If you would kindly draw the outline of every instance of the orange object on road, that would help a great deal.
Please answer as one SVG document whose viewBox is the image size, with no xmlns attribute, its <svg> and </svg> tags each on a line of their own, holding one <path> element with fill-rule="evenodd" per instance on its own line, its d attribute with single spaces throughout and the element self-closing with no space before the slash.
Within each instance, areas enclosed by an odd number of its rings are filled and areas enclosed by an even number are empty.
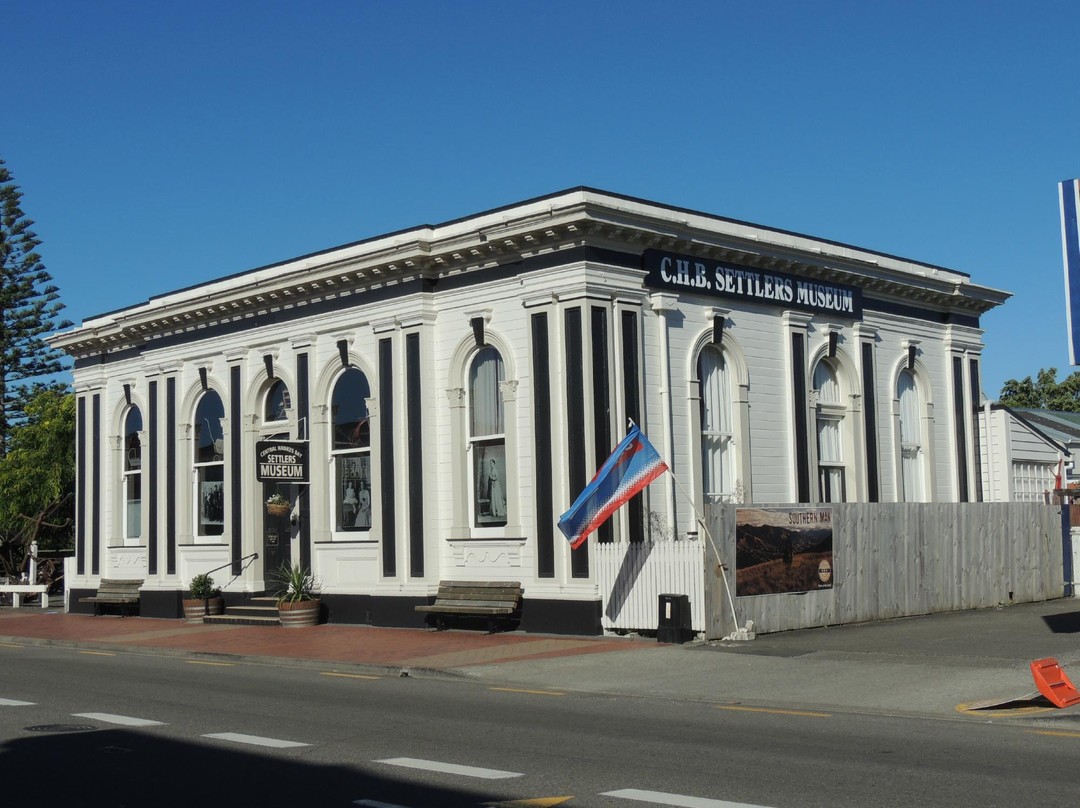
<svg viewBox="0 0 1080 808">
<path fill-rule="evenodd" d="M 1032 661 L 1030 665 L 1033 677 L 1038 690 L 1052 703 L 1059 708 L 1064 708 L 1080 703 L 1080 694 L 1066 675 L 1056 659 L 1051 658 Z"/>
</svg>

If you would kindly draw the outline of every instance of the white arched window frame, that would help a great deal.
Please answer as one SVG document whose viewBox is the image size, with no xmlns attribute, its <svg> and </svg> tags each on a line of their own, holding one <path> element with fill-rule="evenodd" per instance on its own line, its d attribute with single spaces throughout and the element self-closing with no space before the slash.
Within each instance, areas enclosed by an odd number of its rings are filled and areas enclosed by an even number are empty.
<svg viewBox="0 0 1080 808">
<path fill-rule="evenodd" d="M 698 368 L 701 402 L 702 485 L 705 502 L 710 503 L 731 501 L 734 491 L 734 453 L 732 424 L 731 375 L 721 349 L 714 345 L 708 345 L 700 352 Z"/>
<path fill-rule="evenodd" d="M 925 483 L 923 467 L 923 442 L 921 410 L 921 398 L 916 378 L 912 372 L 906 369 L 900 372 L 897 378 L 897 390 L 901 469 L 901 501 L 917 502 L 925 500 Z"/>
<path fill-rule="evenodd" d="M 331 401 L 331 459 L 334 469 L 334 483 L 331 493 L 331 508 L 335 531 L 342 533 L 370 532 L 372 522 L 371 490 L 372 485 L 370 417 L 368 402 L 371 397 L 371 388 L 366 375 L 359 368 L 349 367 L 338 378 L 334 385 Z"/>
<path fill-rule="evenodd" d="M 843 502 L 846 498 L 847 475 L 844 446 L 844 419 L 845 411 L 840 383 L 835 369 L 827 358 L 823 358 L 816 365 L 813 376 L 812 386 L 817 395 L 817 406 L 816 421 L 818 461 L 819 502 Z"/>
<path fill-rule="evenodd" d="M 282 379 L 275 379 L 266 392 L 264 400 L 263 417 L 263 423 L 273 423 L 284 422 L 288 420 L 291 407 L 291 397 L 288 387 Z"/>
<path fill-rule="evenodd" d="M 122 472 L 123 480 L 123 536 L 126 543 L 137 543 L 142 533 L 142 450 L 140 433 L 143 427 L 143 422 L 140 410 L 134 405 L 127 410 L 124 421 L 123 454 Z"/>
<path fill-rule="evenodd" d="M 501 386 L 505 379 L 505 369 L 501 354 L 494 347 L 486 346 L 478 351 L 469 364 L 467 392 L 468 403 L 467 450 L 471 457 L 472 503 L 472 519 L 475 527 L 494 527 L 507 525 L 507 479 L 504 405 Z"/>
<path fill-rule="evenodd" d="M 200 538 L 221 536 L 224 532 L 225 520 L 225 444 L 223 427 L 224 409 L 221 398 L 214 390 L 206 392 L 198 401 L 194 422 L 194 453 L 193 462 L 195 535 Z"/>
</svg>

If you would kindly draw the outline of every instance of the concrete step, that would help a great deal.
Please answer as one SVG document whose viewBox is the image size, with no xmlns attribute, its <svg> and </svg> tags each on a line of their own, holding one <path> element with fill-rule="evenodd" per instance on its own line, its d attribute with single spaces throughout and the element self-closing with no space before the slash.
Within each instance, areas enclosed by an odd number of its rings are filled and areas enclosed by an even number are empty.
<svg viewBox="0 0 1080 808">
<path fill-rule="evenodd" d="M 236 625 L 263 626 L 281 626 L 275 608 L 273 616 L 247 615 L 238 615 L 227 613 L 225 615 L 209 616 L 203 617 L 202 623 L 207 624 Z"/>
</svg>

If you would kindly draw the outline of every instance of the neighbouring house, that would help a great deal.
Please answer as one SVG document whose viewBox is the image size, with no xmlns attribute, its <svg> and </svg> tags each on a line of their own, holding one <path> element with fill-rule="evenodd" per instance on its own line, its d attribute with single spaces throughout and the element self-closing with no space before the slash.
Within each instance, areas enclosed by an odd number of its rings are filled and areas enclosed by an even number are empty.
<svg viewBox="0 0 1080 808">
<path fill-rule="evenodd" d="M 429 602 L 440 579 L 522 581 L 522 627 L 535 631 L 594 634 L 602 630 L 597 546 L 691 535 L 697 511 L 716 503 L 974 502 L 997 498 L 1007 472 L 987 474 L 983 460 L 997 434 L 980 407 L 981 316 L 1010 297 L 953 270 L 800 234 L 588 188 L 577 188 L 439 224 L 419 226 L 238 273 L 95 317 L 51 339 L 72 357 L 77 405 L 77 551 L 67 570 L 70 609 L 103 578 L 143 578 L 141 613 L 175 617 L 192 575 L 220 566 L 226 597 L 245 598 L 267 589 L 271 573 L 283 562 L 311 566 L 332 622 L 421 625 L 413 606 Z M 623 434 L 630 419 L 639 424 L 672 468 L 576 550 L 571 550 L 555 523 Z M 289 504 L 277 515 L 264 505 L 274 493 Z"/>
<path fill-rule="evenodd" d="M 1046 502 L 1055 488 L 1063 488 L 1080 480 L 1080 471 L 1075 462 L 1080 453 L 1080 413 L 1009 407 L 996 403 L 986 403 L 980 429 L 987 450 L 984 454 L 984 478 L 991 501 L 1019 501 Z"/>
</svg>

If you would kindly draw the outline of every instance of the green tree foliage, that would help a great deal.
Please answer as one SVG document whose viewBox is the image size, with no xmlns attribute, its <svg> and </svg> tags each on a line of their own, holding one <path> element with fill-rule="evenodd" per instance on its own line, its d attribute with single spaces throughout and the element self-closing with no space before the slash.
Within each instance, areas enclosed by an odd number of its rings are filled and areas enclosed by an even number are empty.
<svg viewBox="0 0 1080 808">
<path fill-rule="evenodd" d="M 30 395 L 25 386 L 33 380 L 58 373 L 63 369 L 60 353 L 46 343 L 43 338 L 50 332 L 70 325 L 68 321 L 57 322 L 57 316 L 64 306 L 59 300 L 59 294 L 36 249 L 41 243 L 31 228 L 32 220 L 26 218 L 21 209 L 22 194 L 4 163 L 0 159 L 0 459 L 8 450 L 10 430 L 25 417 L 25 407 Z"/>
<path fill-rule="evenodd" d="M 63 549 L 71 545 L 74 510 L 74 487 L 75 405 L 74 396 L 57 385 L 38 385 L 27 399 L 24 419 L 10 430 L 8 453 L 0 461 L 0 575 L 16 575 L 22 570 L 30 543 L 36 539 L 41 549 Z"/>
<path fill-rule="evenodd" d="M 999 398 L 1000 403 L 1015 408 L 1042 409 L 1067 412 L 1080 412 L 1080 371 L 1075 371 L 1062 381 L 1057 382 L 1057 368 L 1039 369 L 1036 381 L 1029 376 L 1020 381 L 1013 379 L 1007 380 L 1003 385 Z"/>
</svg>

